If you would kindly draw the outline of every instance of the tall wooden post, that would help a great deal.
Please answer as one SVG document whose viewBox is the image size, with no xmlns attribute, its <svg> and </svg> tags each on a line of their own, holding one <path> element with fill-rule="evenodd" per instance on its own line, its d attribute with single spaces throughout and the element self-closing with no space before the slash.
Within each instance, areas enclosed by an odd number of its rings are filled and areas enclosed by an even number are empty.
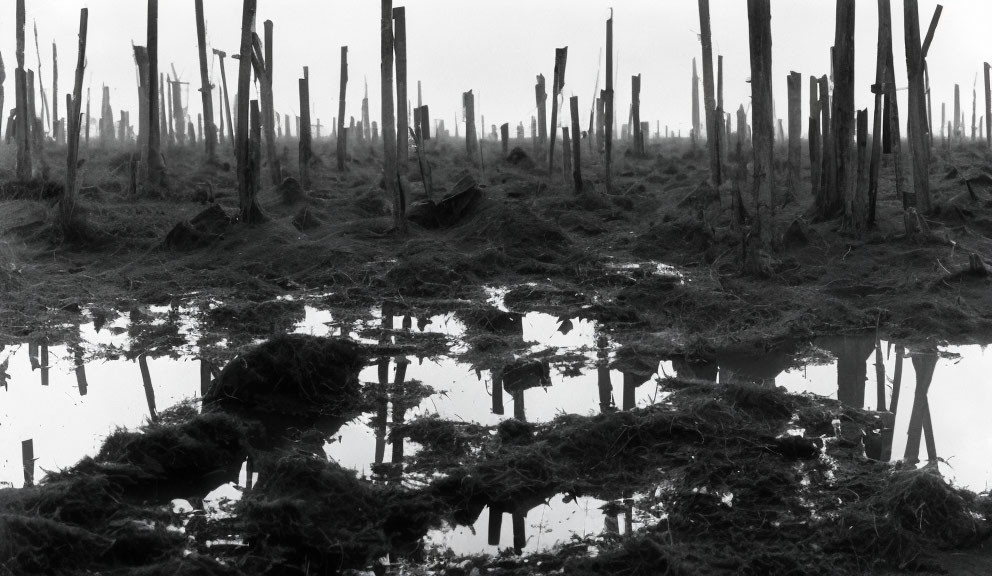
<svg viewBox="0 0 992 576">
<path fill-rule="evenodd" d="M 816 77 L 811 75 L 809 79 L 809 108 L 810 112 L 808 133 L 810 164 L 811 196 L 816 199 L 819 194 L 819 186 L 821 178 L 821 159 L 822 151 L 820 137 L 821 139 L 818 81 Z"/>
<path fill-rule="evenodd" d="M 729 129 L 726 121 L 724 109 L 724 102 L 723 55 L 718 55 L 717 60 L 718 64 L 717 69 L 717 99 L 715 116 L 719 142 L 717 148 L 719 156 L 719 160 L 721 183 L 724 181 L 723 166 L 724 162 L 728 155 L 729 138 L 727 136 Z"/>
<path fill-rule="evenodd" d="M 930 149 L 927 134 L 923 71 L 924 52 L 921 48 L 918 6 L 917 0 L 904 0 L 904 12 L 905 44 L 909 85 L 908 121 L 909 129 L 909 143 L 913 160 L 913 175 L 915 195 L 915 203 L 910 204 L 911 197 L 907 195 L 904 204 L 905 209 L 917 208 L 925 213 L 930 211 L 929 173 Z M 960 122 L 956 114 L 955 123 Z"/>
<path fill-rule="evenodd" d="M 972 113 L 971 136 L 971 140 L 975 140 L 976 136 L 977 128 L 977 92 L 973 87 L 973 102 Z M 929 97 L 929 91 L 928 93 L 928 99 Z"/>
<path fill-rule="evenodd" d="M 393 11 L 396 65 L 396 110 L 397 126 L 396 130 L 398 155 L 397 160 L 399 172 L 406 173 L 408 169 L 409 153 L 409 143 L 408 102 L 406 28 L 405 7 L 395 7 Z"/>
<path fill-rule="evenodd" d="M 693 146 L 701 136 L 700 112 L 699 107 L 699 79 L 697 71 L 697 65 L 696 58 L 692 59 L 692 84 L 691 88 L 692 100 L 692 136 Z"/>
<path fill-rule="evenodd" d="M 992 149 L 992 81 L 990 81 L 990 64 L 986 61 L 983 66 L 984 72 L 985 107 L 986 141 L 986 146 Z M 2 102 L 2 95 L 0 95 L 0 102 Z"/>
<path fill-rule="evenodd" d="M 299 90 L 300 112 L 301 115 L 297 130 L 298 138 L 299 142 L 298 147 L 299 171 L 301 187 L 305 190 L 311 189 L 310 167 L 312 151 L 310 144 L 310 123 L 309 119 L 310 109 L 309 87 L 307 77 L 298 79 Z"/>
<path fill-rule="evenodd" d="M 889 9 L 888 0 L 878 0 L 879 20 L 879 29 L 877 47 L 876 70 L 875 82 L 872 88 L 874 99 L 872 148 L 869 172 L 868 191 L 868 213 L 864 228 L 869 228 L 874 224 L 876 211 L 879 174 L 883 139 L 883 96 L 886 92 L 884 85 L 887 79 L 886 62 L 888 43 L 891 43 L 891 24 L 889 18 L 883 17 L 883 11 L 888 13 Z"/>
<path fill-rule="evenodd" d="M 217 159 L 216 149 L 217 143 L 217 134 L 215 130 L 213 115 L 213 102 L 211 92 L 212 88 L 209 78 L 207 59 L 205 24 L 203 6 L 203 0 L 195 0 L 195 10 L 201 83 L 201 99 L 203 110 L 202 115 L 206 130 L 203 138 L 205 145 L 206 159 L 208 163 L 216 163 Z"/>
<path fill-rule="evenodd" d="M 536 79 L 535 92 L 537 110 L 538 144 L 541 149 L 547 142 L 547 101 L 546 82 L 543 74 L 539 74 Z"/>
<path fill-rule="evenodd" d="M 466 154 L 469 161 L 475 163 L 477 153 L 476 142 L 477 144 L 475 124 L 475 110 L 474 95 L 471 90 L 463 94 L 463 99 L 464 119 L 466 124 L 465 137 Z"/>
<path fill-rule="evenodd" d="M 149 119 L 145 175 L 147 186 L 152 189 L 157 189 L 165 185 L 165 167 L 161 152 L 161 129 L 159 119 L 160 76 L 158 70 L 158 0 L 148 0 L 147 13 L 148 90 L 148 109 Z M 89 118 L 89 104 L 87 110 L 87 121 Z"/>
<path fill-rule="evenodd" d="M 35 459 L 33 445 L 33 439 L 22 440 L 22 459 L 23 477 L 24 481 L 23 488 L 34 487 Z"/>
<path fill-rule="evenodd" d="M 251 100 L 250 109 L 250 163 L 251 167 L 250 176 L 250 195 L 253 204 L 261 190 L 261 176 L 262 127 L 261 113 L 258 100 Z"/>
<path fill-rule="evenodd" d="M 138 143 L 142 163 L 146 165 L 147 161 L 148 117 L 148 56 L 146 47 L 142 46 L 134 46 L 134 57 L 138 69 L 139 81 L 139 108 Z"/>
<path fill-rule="evenodd" d="M 801 137 L 802 133 L 801 100 L 802 76 L 799 72 L 791 72 L 787 79 L 788 99 L 788 146 L 789 180 L 787 198 L 798 198 L 801 182 L 801 168 L 802 148 Z"/>
<path fill-rule="evenodd" d="M 80 12 L 77 65 L 75 75 L 72 98 L 68 103 L 66 111 L 68 123 L 68 142 L 66 184 L 60 206 L 60 216 L 63 229 L 67 230 L 72 223 L 75 206 L 76 183 L 79 140 L 79 129 L 80 107 L 86 59 L 86 49 L 88 22 L 88 8 L 83 8 Z"/>
<path fill-rule="evenodd" d="M 611 7 L 610 17 L 606 23 L 606 88 L 604 92 L 604 113 L 605 150 L 606 156 L 605 163 L 606 189 L 608 194 L 612 193 L 612 152 L 614 101 L 613 78 L 613 12 Z"/>
<path fill-rule="evenodd" d="M 53 83 L 52 106 L 52 124 L 53 136 L 56 144 L 62 144 L 62 135 L 60 127 L 59 112 L 58 102 L 60 97 L 58 90 L 58 67 L 57 46 L 54 41 L 52 44 L 53 56 Z"/>
<path fill-rule="evenodd" d="M 634 142 L 634 154 L 642 158 L 645 154 L 643 136 L 641 132 L 640 121 L 640 102 L 641 74 L 632 76 L 632 96 L 631 111 L 633 119 L 632 122 L 632 127 Z M 702 3 L 707 0 L 701 0 Z"/>
<path fill-rule="evenodd" d="M 222 86 L 223 90 L 224 106 L 224 112 L 226 117 L 228 130 L 228 137 L 229 143 L 234 144 L 235 140 L 235 132 L 230 101 L 228 84 L 226 78 L 225 57 L 228 55 L 224 52 L 213 48 L 214 54 L 218 56 L 220 64 Z"/>
<path fill-rule="evenodd" d="M 405 208 L 405 201 L 402 188 L 399 186 L 397 164 L 397 137 L 394 100 L 394 45 L 392 0 L 381 0 L 381 85 L 382 135 L 384 155 L 384 175 L 386 192 L 393 200 L 394 225 L 397 231 L 402 233 L 406 231 Z"/>
<path fill-rule="evenodd" d="M 851 217 L 856 230 L 863 232 L 868 229 L 870 214 L 869 200 L 867 192 L 867 173 L 866 168 L 868 123 L 867 122 L 867 109 L 857 111 L 857 134 L 856 138 L 857 148 L 857 156 L 856 179 L 851 211 Z"/>
<path fill-rule="evenodd" d="M 841 212 L 846 212 L 845 207 L 852 191 L 852 177 L 850 163 L 852 158 L 851 144 L 854 139 L 854 68 L 855 48 L 854 44 L 855 22 L 855 0 L 837 0 L 834 54 L 834 83 L 832 116 L 833 172 L 826 191 L 826 203 L 820 213 L 821 217 L 827 218 L 835 216 Z"/>
<path fill-rule="evenodd" d="M 554 157 L 555 139 L 557 128 L 559 103 L 559 98 L 564 81 L 567 58 L 567 47 L 556 49 L 555 54 L 555 62 L 552 95 L 550 142 L 548 162 L 549 168 L 549 174 L 554 175 Z"/>
<path fill-rule="evenodd" d="M 744 269 L 747 274 L 762 275 L 764 271 L 758 244 L 767 249 L 771 248 L 776 234 L 775 230 L 774 153 L 774 121 L 772 107 L 772 51 L 770 0 L 748 0 L 749 38 L 751 69 L 753 136 L 753 178 L 752 238 L 746 247 Z"/>
<path fill-rule="evenodd" d="M 960 101 L 960 88 L 959 84 L 954 84 L 954 113 L 953 136 L 955 142 L 959 141 L 962 137 L 962 115 Z"/>
<path fill-rule="evenodd" d="M 146 398 L 146 402 L 149 413 L 149 419 L 153 422 L 158 422 L 158 416 L 155 397 L 155 393 L 151 378 L 146 355 L 141 353 L 138 357 L 139 370 L 142 378 L 143 388 Z"/>
<path fill-rule="evenodd" d="M 250 103 L 250 92 L 252 68 L 253 33 L 256 11 L 256 0 L 244 0 L 243 5 L 237 100 L 236 147 L 237 175 L 241 221 L 246 224 L 254 223 L 260 220 L 260 214 L 254 194 L 254 172 L 259 168 L 254 165 L 249 143 Z"/>
<path fill-rule="evenodd" d="M 500 135 L 502 148 L 502 152 L 504 159 L 508 156 L 509 152 L 509 123 L 505 123 L 500 126 Z"/>
<path fill-rule="evenodd" d="M 347 137 L 348 133 L 345 127 L 346 101 L 346 91 L 348 80 L 348 61 L 347 63 L 348 50 L 347 46 L 341 46 L 340 69 L 340 81 L 339 100 L 337 124 L 337 167 L 339 171 L 344 171 L 346 167 L 345 163 L 347 155 Z"/>
<path fill-rule="evenodd" d="M 261 105 L 262 123 L 265 139 L 266 157 L 269 169 L 270 182 L 275 185 L 281 182 L 282 178 L 280 163 L 276 150 L 275 133 L 275 117 L 272 84 L 273 80 L 270 60 L 273 56 L 273 23 L 269 20 L 264 23 L 266 39 L 264 49 L 261 40 L 257 34 L 252 33 L 252 65 L 259 83 L 259 93 L 261 97 Z"/>
<path fill-rule="evenodd" d="M 714 89 L 712 46 L 710 19 L 709 0 L 698 0 L 700 24 L 700 38 L 702 46 L 704 97 L 707 144 L 709 154 L 710 178 L 714 187 L 718 187 L 722 182 L 722 164 L 720 158 L 720 129 L 717 119 L 723 115 L 721 110 L 717 115 L 718 110 L 715 102 Z"/>
<path fill-rule="evenodd" d="M 17 67 L 15 71 L 15 83 L 17 115 L 16 119 L 17 123 L 16 136 L 17 145 L 16 174 L 18 180 L 27 181 L 32 177 L 32 161 L 31 132 L 33 128 L 33 122 L 29 120 L 27 74 L 24 61 L 25 37 L 25 7 L 24 0 L 17 0 L 15 21 L 16 31 L 16 53 Z"/>
<path fill-rule="evenodd" d="M 581 135 L 579 123 L 579 108 L 577 95 L 570 98 L 571 123 L 574 140 L 572 147 L 573 161 L 572 160 L 575 192 L 580 194 L 583 190 L 583 183 L 581 173 Z M 643 140 L 641 142 L 642 153 L 643 155 Z M 639 75 L 636 77 L 639 85 Z M 586 137 L 592 138 L 591 134 Z"/>
<path fill-rule="evenodd" d="M 563 174 L 567 179 L 567 175 L 572 171 L 571 163 L 571 147 L 570 128 L 566 126 L 562 126 L 562 143 L 563 163 L 562 168 Z"/>
</svg>

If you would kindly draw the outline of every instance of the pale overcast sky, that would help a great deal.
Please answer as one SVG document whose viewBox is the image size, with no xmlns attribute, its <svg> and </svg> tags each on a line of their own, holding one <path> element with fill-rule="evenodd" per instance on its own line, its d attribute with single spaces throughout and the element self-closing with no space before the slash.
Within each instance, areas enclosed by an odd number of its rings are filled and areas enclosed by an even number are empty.
<svg viewBox="0 0 992 576">
<path fill-rule="evenodd" d="M 617 108 L 621 123 L 627 120 L 631 74 L 642 73 L 642 119 L 689 133 L 692 58 L 699 55 L 697 2 L 690 0 L 413 0 L 394 4 L 407 6 L 410 100 L 416 101 L 416 80 L 422 80 L 424 100 L 435 118 L 443 117 L 450 128 L 461 107 L 461 93 L 472 88 L 482 101 L 476 106 L 489 124 L 524 122 L 529 136 L 536 74 L 545 73 L 550 91 L 555 47 L 569 46 L 564 96 L 578 95 L 583 117 L 588 118 L 610 4 L 615 8 L 615 41 L 618 77 Z M 380 3 L 374 0 L 259 0 L 258 27 L 268 18 L 275 23 L 275 103 L 278 113 L 298 114 L 297 81 L 305 64 L 310 66 L 312 102 L 316 118 L 328 126 L 337 112 L 340 45 L 349 45 L 348 115 L 358 116 L 366 76 L 373 120 L 379 117 Z M 51 41 L 59 43 L 61 100 L 71 88 L 80 7 L 90 7 L 87 85 L 93 88 L 94 117 L 99 109 L 100 85 L 111 85 L 112 107 L 130 109 L 135 123 L 137 94 L 131 43 L 145 45 L 147 3 L 141 0 L 27 0 L 28 42 L 27 67 L 38 68 L 31 26 L 37 21 L 46 91 L 51 92 Z M 951 113 L 954 83 L 962 84 L 962 104 L 970 125 L 971 88 L 978 77 L 979 117 L 983 111 L 982 61 L 992 60 L 992 39 L 986 31 L 992 19 L 992 3 L 987 0 L 947 0 L 929 59 L 935 118 L 939 122 L 940 102 L 946 102 Z M 835 3 L 824 0 L 772 0 L 772 20 L 776 107 L 779 118 L 786 115 L 786 76 L 791 69 L 803 73 L 804 117 L 808 100 L 808 76 L 829 73 L 829 47 L 833 44 Z M 711 0 L 714 54 L 724 54 L 726 109 L 732 111 L 749 100 L 748 26 L 745 0 Z M 193 117 L 200 111 L 198 65 L 193 0 L 160 1 L 160 70 L 167 73 L 173 63 L 184 81 L 193 81 L 189 109 Z M 870 107 L 877 35 L 877 3 L 862 0 L 857 6 L 856 106 Z M 241 4 L 240 0 L 205 0 L 209 45 L 233 53 L 238 51 Z M 0 8 L 0 47 L 8 75 L 6 108 L 12 108 L 13 90 L 15 1 L 5 0 Z M 897 84 L 905 86 L 902 1 L 892 1 Z M 937 2 L 920 0 L 921 31 L 924 35 Z M 238 62 L 228 59 L 228 84 L 235 88 Z M 219 83 L 219 68 L 212 60 L 211 71 Z"/>
</svg>

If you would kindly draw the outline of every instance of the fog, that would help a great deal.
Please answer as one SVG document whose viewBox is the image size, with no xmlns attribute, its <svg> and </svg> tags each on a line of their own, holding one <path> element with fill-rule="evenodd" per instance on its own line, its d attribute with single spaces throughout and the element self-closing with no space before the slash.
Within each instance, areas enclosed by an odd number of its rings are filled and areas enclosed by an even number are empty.
<svg viewBox="0 0 992 576">
<path fill-rule="evenodd" d="M 584 117 L 590 108 L 600 66 L 610 3 L 597 0 L 489 0 L 433 0 L 407 2 L 410 99 L 416 102 L 416 81 L 422 81 L 424 103 L 430 105 L 432 118 L 443 118 L 450 130 L 461 115 L 461 93 L 471 89 L 477 96 L 477 115 L 486 117 L 486 134 L 492 124 L 523 122 L 529 136 L 531 116 L 535 114 L 534 87 L 536 74 L 545 74 L 550 92 L 555 47 L 569 46 L 564 96 L 577 95 Z M 379 118 L 380 3 L 368 0 L 259 0 L 257 23 L 274 21 L 275 109 L 282 114 L 298 115 L 297 81 L 304 65 L 310 67 L 313 118 L 328 127 L 337 113 L 340 46 L 349 45 L 348 115 L 359 116 L 366 77 L 372 118 Z M 693 56 L 701 59 L 696 1 L 631 0 L 614 3 L 618 118 L 626 122 L 631 74 L 642 74 L 641 119 L 687 135 L 691 122 L 691 73 Z M 131 44 L 146 44 L 146 2 L 117 0 L 57 1 L 27 0 L 27 67 L 37 70 L 38 62 L 31 26 L 37 22 L 46 94 L 51 98 L 52 41 L 58 42 L 61 104 L 70 90 L 76 58 L 79 8 L 89 7 L 88 66 L 84 88 L 91 88 L 94 110 L 99 110 L 102 83 L 111 87 L 111 108 L 132 110 L 132 124 L 137 122 L 137 87 Z M 961 84 L 963 110 L 970 125 L 971 90 L 978 77 L 979 116 L 983 115 L 982 61 L 992 59 L 992 45 L 984 28 L 992 19 L 992 3 L 978 0 L 947 0 L 928 59 L 936 121 L 943 101 L 952 113 L 954 84 Z M 808 76 L 829 74 L 829 50 L 834 38 L 834 3 L 821 0 L 772 0 L 773 61 L 777 117 L 786 115 L 786 76 L 791 70 L 802 72 L 804 116 L 808 107 Z M 730 112 L 749 102 L 748 26 L 745 0 L 711 0 L 714 53 L 725 56 L 725 108 Z M 201 109 L 193 0 L 173 0 L 160 2 L 160 71 L 168 74 L 173 63 L 182 81 L 189 81 L 188 109 L 194 119 Z M 870 107 L 877 37 L 877 3 L 861 1 L 856 10 L 856 107 Z M 209 47 L 237 53 L 242 2 L 235 0 L 205 0 Z M 15 1 L 6 0 L 0 8 L 0 47 L 8 75 L 6 109 L 13 107 Z M 892 2 L 897 84 L 905 87 L 902 2 Z M 924 35 L 937 2 L 920 0 L 920 22 Z M 227 60 L 229 87 L 236 87 L 237 61 Z M 212 56 L 210 68 L 214 83 L 220 82 L 219 65 Z"/>
</svg>

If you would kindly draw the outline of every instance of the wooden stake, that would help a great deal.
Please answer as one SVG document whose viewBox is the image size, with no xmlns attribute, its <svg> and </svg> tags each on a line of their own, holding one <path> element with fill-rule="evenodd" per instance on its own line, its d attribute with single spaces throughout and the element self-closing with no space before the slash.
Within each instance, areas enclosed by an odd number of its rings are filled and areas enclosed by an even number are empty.
<svg viewBox="0 0 992 576">
<path fill-rule="evenodd" d="M 500 135 L 502 147 L 502 152 L 504 159 L 508 156 L 509 152 L 509 124 L 505 123 L 500 126 Z"/>
<path fill-rule="evenodd" d="M 158 418 L 154 388 L 153 387 L 147 362 L 147 358 L 145 354 L 140 354 L 138 358 L 139 369 L 141 374 L 144 392 L 146 397 L 146 401 L 149 413 L 149 418 L 151 422 L 157 422 Z"/>
<path fill-rule="evenodd" d="M 766 249 L 770 249 L 776 236 L 774 219 L 776 203 L 774 188 L 774 146 L 772 100 L 771 58 L 772 52 L 770 0 L 748 0 L 748 15 L 750 44 L 753 134 L 753 184 L 752 242 L 756 242 Z M 743 270 L 749 274 L 762 276 L 765 272 L 758 245 L 748 243 Z"/>
<path fill-rule="evenodd" d="M 855 0 L 837 0 L 834 57 L 834 81 L 831 134 L 833 151 L 832 160 L 834 169 L 832 174 L 828 174 L 828 181 L 825 202 L 819 215 L 824 218 L 833 217 L 846 210 L 853 187 L 853 181 L 850 164 L 852 157 L 851 143 L 854 139 L 854 70 L 855 48 L 854 44 L 855 22 Z"/>
<path fill-rule="evenodd" d="M 820 181 L 818 187 L 818 195 L 815 201 L 818 212 L 824 215 L 835 209 L 827 200 L 827 186 L 833 174 L 833 161 L 834 153 L 831 123 L 830 84 L 827 75 L 823 75 L 818 80 L 820 100 L 818 108 L 821 114 L 820 122 L 821 130 L 821 154 Z"/>
<path fill-rule="evenodd" d="M 60 127 L 58 102 L 60 97 L 58 90 L 58 67 L 57 46 L 54 41 L 52 44 L 53 56 L 53 81 L 52 104 L 53 136 L 57 145 L 61 145 L 61 132 Z"/>
<path fill-rule="evenodd" d="M 915 194 L 915 202 L 909 203 L 914 199 L 907 195 L 904 205 L 907 210 L 916 208 L 925 213 L 931 210 L 930 200 L 929 179 L 930 151 L 926 125 L 923 73 L 923 61 L 926 52 L 921 49 L 918 8 L 918 0 L 904 0 L 905 43 L 909 84 L 909 142 L 913 160 L 913 175 Z M 957 113 L 955 123 L 959 122 Z M 925 44 L 929 47 L 929 41 Z"/>
<path fill-rule="evenodd" d="M 641 130 L 640 113 L 640 100 L 641 78 L 640 74 L 632 76 L 632 102 L 631 106 L 633 138 L 634 140 L 634 154 L 639 157 L 645 156 L 643 137 Z M 704 3 L 707 0 L 699 0 Z"/>
<path fill-rule="evenodd" d="M 207 60 L 205 24 L 203 5 L 203 0 L 195 0 L 195 12 L 197 33 L 201 86 L 202 117 L 206 127 L 206 132 L 203 139 L 205 145 L 206 159 L 207 163 L 216 163 L 217 159 L 216 147 L 217 143 L 217 134 L 215 129 L 213 113 L 213 102 L 211 94 L 212 87 L 209 78 Z"/>
<path fill-rule="evenodd" d="M 572 148 L 573 160 L 572 162 L 575 193 L 583 193 L 583 184 L 581 172 L 581 134 L 579 124 L 579 108 L 577 95 L 570 98 L 571 122 L 572 130 L 575 140 Z M 640 143 L 643 155 L 643 139 Z M 639 85 L 639 75 L 636 77 Z"/>
<path fill-rule="evenodd" d="M 990 64 L 986 61 L 983 66 L 984 74 L 985 102 L 986 147 L 992 148 L 992 81 L 990 81 Z M 0 92 L 0 103 L 2 103 L 2 92 Z"/>
<path fill-rule="evenodd" d="M 381 90 L 382 130 L 385 188 L 388 196 L 393 198 L 393 212 L 395 229 L 401 233 L 406 233 L 405 202 L 402 187 L 399 186 L 397 163 L 397 135 L 395 117 L 393 83 L 394 55 L 393 19 L 392 0 L 381 0 Z"/>
<path fill-rule="evenodd" d="M 785 196 L 789 199 L 794 199 L 799 196 L 799 191 L 801 184 L 802 145 L 801 141 L 802 131 L 801 104 L 802 75 L 798 72 L 791 72 L 787 79 L 788 99 L 788 150 L 789 176 L 788 191 Z"/>
<path fill-rule="evenodd" d="M 891 43 L 891 32 L 889 19 L 881 17 L 882 10 L 888 11 L 887 0 L 879 0 L 879 29 L 877 47 L 876 69 L 875 84 L 871 87 L 874 95 L 873 134 L 868 186 L 868 208 L 865 229 L 870 228 L 875 222 L 880 167 L 883 138 L 883 96 L 886 92 L 884 85 L 887 75 L 886 64 L 888 43 Z"/>
<path fill-rule="evenodd" d="M 538 144 L 541 149 L 547 144 L 547 100 L 546 83 L 544 74 L 539 74 L 536 79 L 535 91 L 537 111 Z"/>
<path fill-rule="evenodd" d="M 340 172 L 346 170 L 347 144 L 347 136 L 348 132 L 345 126 L 346 102 L 346 92 L 348 80 L 348 46 L 342 46 L 340 60 L 340 83 L 337 128 L 337 167 Z"/>
<path fill-rule="evenodd" d="M 407 57 L 405 7 L 397 7 L 392 10 L 394 24 L 396 67 L 396 112 L 397 126 L 396 130 L 397 140 L 397 161 L 399 173 L 404 173 L 408 172 L 409 154 L 409 139 L 407 83 Z"/>
<path fill-rule="evenodd" d="M 605 176 L 607 193 L 612 195 L 612 150 L 614 101 L 613 78 L 613 12 L 611 7 L 610 17 L 606 23 L 606 88 L 604 92 L 604 122 L 606 159 L 605 160 Z"/>
<path fill-rule="evenodd" d="M 146 186 L 154 190 L 165 186 L 165 170 L 164 161 L 161 154 L 161 132 L 159 111 L 160 77 L 158 70 L 158 0 L 148 0 L 147 11 L 147 42 L 148 64 L 148 111 L 149 117 L 146 162 Z M 89 107 L 86 118 L 89 119 Z"/>
<path fill-rule="evenodd" d="M 234 128 L 234 124 L 232 120 L 232 113 L 229 94 L 228 84 L 226 78 L 225 57 L 228 55 L 224 52 L 213 48 L 213 53 L 219 57 L 224 103 L 224 111 L 226 115 L 228 135 L 228 140 L 231 145 L 235 144 Z"/>
<path fill-rule="evenodd" d="M 256 0 L 243 0 L 243 6 L 237 99 L 236 144 L 237 177 L 239 194 L 239 202 L 241 221 L 247 225 L 256 221 L 257 207 L 253 193 L 254 166 L 252 160 L 249 140 L 251 69 L 251 60 L 253 48 L 252 31 L 254 27 L 256 11 Z"/>
<path fill-rule="evenodd" d="M 30 439 L 22 441 L 22 462 L 24 483 L 22 487 L 34 487 L 34 481 L 35 459 L 33 444 L 33 439 Z"/>
<path fill-rule="evenodd" d="M 556 49 L 552 96 L 552 100 L 550 143 L 548 162 L 549 168 L 549 174 L 554 174 L 554 158 L 555 138 L 557 130 L 559 99 L 564 81 L 567 58 L 567 53 L 568 47 Z"/>
<path fill-rule="evenodd" d="M 76 180 L 78 165 L 79 127 L 80 106 L 86 59 L 86 49 L 88 22 L 88 8 L 82 8 L 80 14 L 80 20 L 77 63 L 72 99 L 67 101 L 67 117 L 69 123 L 66 182 L 60 206 L 60 216 L 63 229 L 68 229 L 73 220 L 75 206 Z"/>
<path fill-rule="evenodd" d="M 310 132 L 309 111 L 309 90 L 307 78 L 300 78 L 298 81 L 299 89 L 300 109 L 302 117 L 298 123 L 297 132 L 299 141 L 298 148 L 300 182 L 301 186 L 304 190 L 309 190 L 311 186 L 310 172 L 311 154 L 310 140 L 309 136 Z"/>
<path fill-rule="evenodd" d="M 562 127 L 562 141 L 563 169 L 563 173 L 566 177 L 572 171 L 570 127 Z"/>
<path fill-rule="evenodd" d="M 700 112 L 699 105 L 699 79 L 697 71 L 697 65 L 696 58 L 692 58 L 692 84 L 691 88 L 692 100 L 692 132 L 693 144 L 695 144 L 696 140 L 701 137 Z"/>
<path fill-rule="evenodd" d="M 25 7 L 24 0 L 16 0 L 16 51 L 17 67 L 15 71 L 17 122 L 16 138 L 17 144 L 16 174 L 19 181 L 28 181 L 32 175 L 32 151 L 30 134 L 33 128 L 33 121 L 29 120 L 27 73 L 24 67 L 24 55 L 25 39 L 24 35 L 25 17 Z"/>
<path fill-rule="evenodd" d="M 476 146 L 477 142 L 475 124 L 475 117 L 474 96 L 471 90 L 463 94 L 463 107 L 466 127 L 465 134 L 465 138 L 466 154 L 470 162 L 474 163 L 477 155 L 477 150 Z"/>
<path fill-rule="evenodd" d="M 959 84 L 954 84 L 954 114 L 953 137 L 955 142 L 959 141 L 962 137 L 962 123 L 961 121 L 962 117 L 960 101 L 960 88 Z"/>
<path fill-rule="evenodd" d="M 867 122 L 867 109 L 857 111 L 857 167 L 855 187 L 851 209 L 851 213 L 855 229 L 860 232 L 866 231 L 870 222 L 869 201 L 867 190 L 867 177 L 866 168 L 868 123 Z"/>
<path fill-rule="evenodd" d="M 711 184 L 717 189 L 722 182 L 722 165 L 720 157 L 720 126 L 718 120 L 723 115 L 716 105 L 714 91 L 713 64 L 709 0 L 698 0 L 700 24 L 700 39 L 702 47 L 704 96 L 707 143 L 709 158 Z"/>
</svg>

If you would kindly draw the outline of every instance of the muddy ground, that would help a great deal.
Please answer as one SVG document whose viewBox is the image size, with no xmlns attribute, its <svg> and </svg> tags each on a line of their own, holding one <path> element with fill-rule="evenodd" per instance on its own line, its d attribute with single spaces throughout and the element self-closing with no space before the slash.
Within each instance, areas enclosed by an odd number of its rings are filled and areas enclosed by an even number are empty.
<svg viewBox="0 0 992 576">
<path fill-rule="evenodd" d="M 248 227 L 229 219 L 238 206 L 235 172 L 203 165 L 193 149 L 168 150 L 169 190 L 126 197 L 128 150 L 91 145 L 82 152 L 84 234 L 68 237 L 52 225 L 64 150 L 48 150 L 51 184 L 12 182 L 12 150 L 2 150 L 0 342 L 72 342 L 81 310 L 130 313 L 134 321 L 148 304 L 193 304 L 207 327 L 198 353 L 222 367 L 236 355 L 264 358 L 255 387 L 288 370 L 297 375 L 294 395 L 281 405 L 292 417 L 345 418 L 361 411 L 368 397 L 351 373 L 378 355 L 413 351 L 427 355 L 451 353 L 444 339 L 414 338 L 394 350 L 365 344 L 326 366 L 327 353 L 265 355 L 254 343 L 275 337 L 276 351 L 318 349 L 325 344 L 277 339 L 299 318 L 303 301 L 314 303 L 359 326 L 374 305 L 418 316 L 454 311 L 468 318 L 492 314 L 492 288 L 505 290 L 505 308 L 596 320 L 618 347 L 616 366 L 636 366 L 644 357 L 704 362 L 726 352 L 754 355 L 822 335 L 872 332 L 920 346 L 992 341 L 992 293 L 988 276 L 967 271 L 972 254 L 992 263 L 992 156 L 977 144 L 936 151 L 931 173 L 935 210 L 926 216 L 931 235 L 906 237 L 889 158 L 883 166 L 876 229 L 860 237 L 838 220 L 810 222 L 809 180 L 777 214 L 779 232 L 791 231 L 768 260 L 770 275 L 759 279 L 741 275 L 741 238 L 707 179 L 705 154 L 681 140 L 652 143 L 645 159 L 619 152 L 613 193 L 607 195 L 598 156 L 583 165 L 587 191 L 577 196 L 561 174 L 549 178 L 526 141 L 522 153 L 503 160 L 496 144 L 486 142 L 484 170 L 466 160 L 457 141 L 432 142 L 429 154 L 437 187 L 447 190 L 468 173 L 482 193 L 458 221 L 439 229 L 411 223 L 407 235 L 395 232 L 375 150 L 358 149 L 344 174 L 334 170 L 330 143 L 318 144 L 314 191 L 297 195 L 290 186 L 268 186 L 260 201 L 268 222 Z M 327 574 L 350 570 L 523 574 L 854 574 L 953 569 L 988 573 L 989 499 L 953 488 L 931 468 L 898 467 L 865 459 L 862 437 L 886 417 L 821 400 L 748 385 L 719 386 L 684 378 L 663 381 L 671 396 L 652 408 L 487 427 L 450 421 L 414 420 L 397 432 L 424 446 L 398 470 L 383 470 L 372 483 L 314 455 L 305 435 L 292 436 L 256 402 L 233 408 L 207 395 L 203 407 L 109 438 L 100 453 L 30 489 L 0 490 L 0 574 Z M 665 511 L 655 523 L 624 537 L 582 542 L 540 555 L 452 558 L 419 548 L 419 538 L 442 521 L 471 521 L 485 506 L 525 510 L 557 493 L 583 494 Z M 195 499 L 210 482 L 229 475 L 250 454 L 261 480 L 226 519 L 191 522 L 171 515 L 166 504 L 174 496 Z M 464 360 L 480 365 L 508 355 L 508 342 L 485 331 L 469 332 Z M 139 349 L 164 348 L 176 334 L 149 325 L 133 333 Z M 404 182 L 412 203 L 424 197 L 414 161 Z M 207 548 L 222 535 L 237 536 L 244 544 Z M 286 141 L 283 166 L 293 166 L 295 144 Z M 311 387 L 330 371 L 326 391 Z"/>
</svg>

